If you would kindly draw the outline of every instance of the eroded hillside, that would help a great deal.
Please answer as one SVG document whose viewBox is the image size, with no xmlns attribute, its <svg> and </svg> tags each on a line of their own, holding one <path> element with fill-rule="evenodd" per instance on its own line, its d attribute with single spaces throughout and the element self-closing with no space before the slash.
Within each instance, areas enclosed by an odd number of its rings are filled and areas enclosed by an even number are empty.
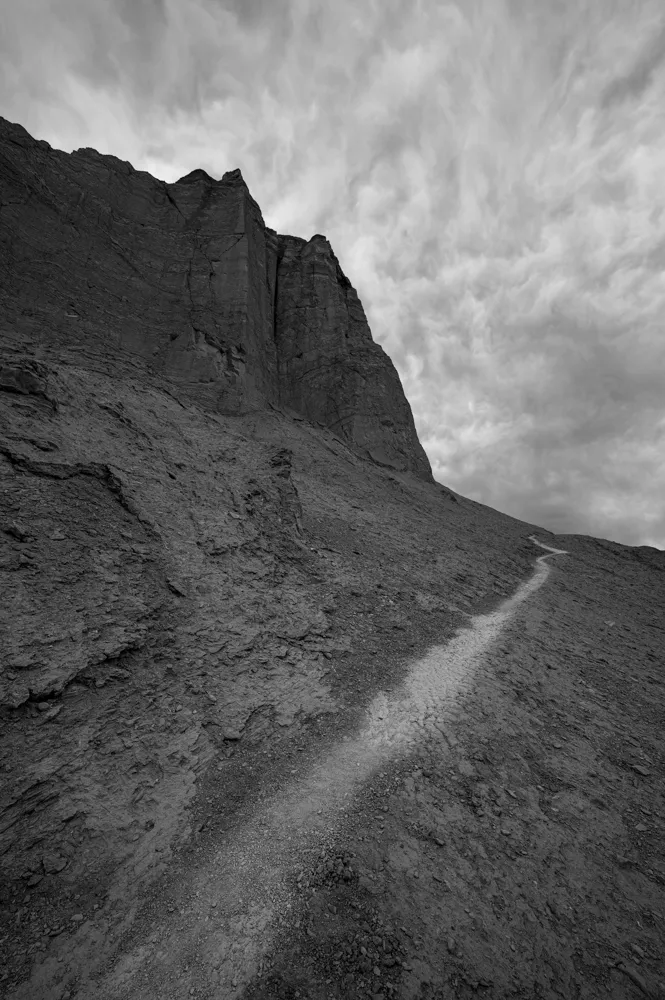
<svg viewBox="0 0 665 1000">
<path fill-rule="evenodd" d="M 379 922 L 394 934 L 393 964 L 372 964 L 393 988 L 383 995 L 417 996 L 420 985 L 488 981 L 502 997 L 516 981 L 547 983 L 553 995 L 598 996 L 593 945 L 585 944 L 592 979 L 570 951 L 583 912 L 605 982 L 610 974 L 606 939 L 622 937 L 630 960 L 659 962 L 663 887 L 662 830 L 662 555 L 588 539 L 560 538 L 548 542 L 569 551 L 543 588 L 486 649 L 473 677 L 435 709 L 446 731 L 425 731 L 360 787 L 349 782 L 350 813 L 328 814 L 312 864 L 283 844 L 271 863 L 284 893 L 251 924 L 252 896 L 211 898 L 209 866 L 225 850 L 239 851 L 252 817 L 358 732 L 380 697 L 398 697 L 411 669 L 431 647 L 445 648 L 527 580 L 538 552 L 528 536 L 552 537 L 426 482 L 364 463 L 330 432 L 271 410 L 238 417 L 211 415 L 139 371 L 97 372 L 13 353 L 1 369 L 2 456 L 3 732 L 1 748 L 4 977 L 11 997 L 184 996 L 238 995 L 263 970 L 256 995 L 366 995 L 362 970 Z M 124 963 L 139 979 L 97 979 L 144 932 L 157 942 Z M 541 926 L 548 967 L 540 952 L 509 951 L 522 920 L 524 934 Z M 227 920 L 223 947 L 211 954 L 209 914 Z M 489 904 L 493 917 L 478 936 L 466 916 L 470 900 L 481 915 Z M 621 879 L 640 925 L 632 952 Z M 180 954 L 203 932 L 209 933 L 199 961 Z M 262 919 L 282 933 L 265 956 L 255 943 L 270 939 Z M 317 902 L 319 918 L 298 917 L 299 898 Z M 580 880 L 591 882 L 592 909 L 580 908 Z M 363 908 L 366 937 L 348 936 Z M 631 980 L 618 972 L 618 996 L 628 996 Z M 165 951 L 169 922 L 182 930 Z M 603 910 L 606 930 L 592 921 Z"/>
<path fill-rule="evenodd" d="M 359 301 L 325 239 L 298 240 L 268 231 L 238 172 L 216 181 L 199 171 L 170 186 L 90 149 L 66 156 L 4 121 L 0 130 L 0 621 L 0 988 L 13 1000 L 170 1000 L 503 997 L 623 998 L 664 994 L 665 885 L 663 553 L 579 537 L 558 537 L 470 501 L 433 481 L 393 364 L 373 342 Z"/>
<path fill-rule="evenodd" d="M 480 590 L 490 596 L 508 593 L 528 569 L 529 547 L 515 523 L 516 551 L 477 546 L 458 529 L 474 521 L 470 505 L 443 488 L 424 488 L 361 462 L 330 434 L 271 412 L 242 418 L 211 416 L 149 385 L 18 358 L 2 369 L 3 609 L 8 637 L 1 698 L 22 748 L 6 747 L 17 773 L 4 800 L 4 872 L 35 884 L 58 865 L 82 876 L 88 869 L 87 853 L 102 861 L 89 837 L 106 839 L 105 861 L 112 869 L 126 852 L 154 865 L 155 846 L 167 850 L 200 771 L 239 739 L 288 731 L 294 719 L 338 711 L 330 662 L 339 658 L 366 698 L 383 674 L 386 639 L 393 655 L 421 646 L 438 630 L 452 628 Z M 428 625 L 419 641 L 413 632 L 415 622 Z"/>
</svg>

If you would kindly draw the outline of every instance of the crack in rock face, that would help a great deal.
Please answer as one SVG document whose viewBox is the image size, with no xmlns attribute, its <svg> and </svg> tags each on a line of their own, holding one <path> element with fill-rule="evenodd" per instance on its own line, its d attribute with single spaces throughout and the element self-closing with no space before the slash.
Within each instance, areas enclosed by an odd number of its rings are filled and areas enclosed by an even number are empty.
<svg viewBox="0 0 665 1000">
<path fill-rule="evenodd" d="M 352 803 L 354 797 L 379 769 L 426 737 L 446 738 L 446 711 L 471 685 L 484 656 L 520 606 L 544 584 L 550 572 L 546 559 L 566 553 L 530 538 L 547 552 L 538 558 L 533 575 L 495 612 L 474 617 L 448 644 L 431 648 L 428 654 L 413 663 L 403 683 L 391 694 L 379 693 L 371 703 L 359 733 L 339 743 L 303 777 L 262 805 L 205 867 L 195 886 L 198 912 L 198 944 L 207 961 L 219 971 L 219 985 L 225 997 L 237 997 L 259 970 L 260 959 L 271 949 L 278 920 L 294 906 L 294 898 L 286 880 L 294 874 L 304 850 L 320 845 Z M 148 956 L 140 946 L 113 973 L 105 996 L 121 997 L 145 996 L 144 985 L 132 991 L 133 980 Z M 166 978 L 183 964 L 185 956 L 175 933 L 160 951 L 159 975 Z M 216 925 L 212 931 L 205 921 L 208 914 L 215 914 Z"/>
</svg>

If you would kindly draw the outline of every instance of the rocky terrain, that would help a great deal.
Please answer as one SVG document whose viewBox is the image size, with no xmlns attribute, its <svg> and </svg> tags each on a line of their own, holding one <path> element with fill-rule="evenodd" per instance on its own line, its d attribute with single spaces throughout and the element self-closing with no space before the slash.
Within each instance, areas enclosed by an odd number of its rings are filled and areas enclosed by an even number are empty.
<svg viewBox="0 0 665 1000">
<path fill-rule="evenodd" d="M 3 641 L 0 674 L 0 993 L 14 1000 L 242 998 L 629 998 L 665 996 L 665 825 L 663 732 L 665 553 L 577 536 L 554 536 L 457 495 L 432 479 L 394 368 L 370 337 L 359 301 L 322 236 L 306 242 L 270 233 L 237 172 L 215 182 L 198 172 L 168 186 L 92 150 L 63 155 L 5 122 L 0 143 L 0 577 Z"/>
<path fill-rule="evenodd" d="M 381 347 L 373 342 L 361 303 L 323 235 L 306 240 L 277 234 L 267 227 L 238 169 L 216 181 L 199 169 L 169 186 L 117 159 L 86 148 L 66 155 L 29 136 L 23 128 L 0 119 L 0 300 L 4 336 L 21 348 L 48 349 L 87 366 L 129 359 L 174 382 L 186 399 L 211 412 L 235 415 L 274 403 L 331 429 L 357 453 L 383 465 L 432 479 L 429 463 L 417 437 L 411 413 L 394 366 Z"/>
</svg>

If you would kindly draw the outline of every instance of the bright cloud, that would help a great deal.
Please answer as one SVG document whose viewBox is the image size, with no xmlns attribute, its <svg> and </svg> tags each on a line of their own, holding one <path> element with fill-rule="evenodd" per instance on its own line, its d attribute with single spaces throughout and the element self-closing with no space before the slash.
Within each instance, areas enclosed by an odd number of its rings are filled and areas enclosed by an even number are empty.
<svg viewBox="0 0 665 1000">
<path fill-rule="evenodd" d="M 553 530 L 582 532 L 665 547 L 665 172 L 665 12 L 659 0 L 364 0 L 127 0 L 23 0 L 4 12 L 0 49 L 0 113 L 62 149 L 93 145 L 171 182 L 198 166 L 215 176 L 239 165 L 270 226 L 297 235 L 325 233 L 362 298 L 373 332 L 396 362 L 437 478 L 471 497 Z"/>
</svg>

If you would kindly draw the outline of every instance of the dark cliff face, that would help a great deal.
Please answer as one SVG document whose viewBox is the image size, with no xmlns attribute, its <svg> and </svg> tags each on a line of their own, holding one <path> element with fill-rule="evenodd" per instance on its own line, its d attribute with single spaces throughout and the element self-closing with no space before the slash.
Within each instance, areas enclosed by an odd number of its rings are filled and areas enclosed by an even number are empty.
<svg viewBox="0 0 665 1000">
<path fill-rule="evenodd" d="M 68 155 L 30 137 L 24 129 L 0 119 L 0 295 L 2 335 L 23 345 L 76 352 L 78 358 L 137 359 L 174 382 L 198 404 L 217 412 L 232 414 L 270 405 L 285 407 L 328 427 L 362 457 L 431 479 L 430 465 L 417 437 L 411 411 L 392 361 L 372 339 L 361 302 L 322 235 L 307 241 L 277 234 L 268 228 L 238 169 L 216 181 L 197 169 L 170 186 L 116 158 L 85 148 Z"/>
</svg>

